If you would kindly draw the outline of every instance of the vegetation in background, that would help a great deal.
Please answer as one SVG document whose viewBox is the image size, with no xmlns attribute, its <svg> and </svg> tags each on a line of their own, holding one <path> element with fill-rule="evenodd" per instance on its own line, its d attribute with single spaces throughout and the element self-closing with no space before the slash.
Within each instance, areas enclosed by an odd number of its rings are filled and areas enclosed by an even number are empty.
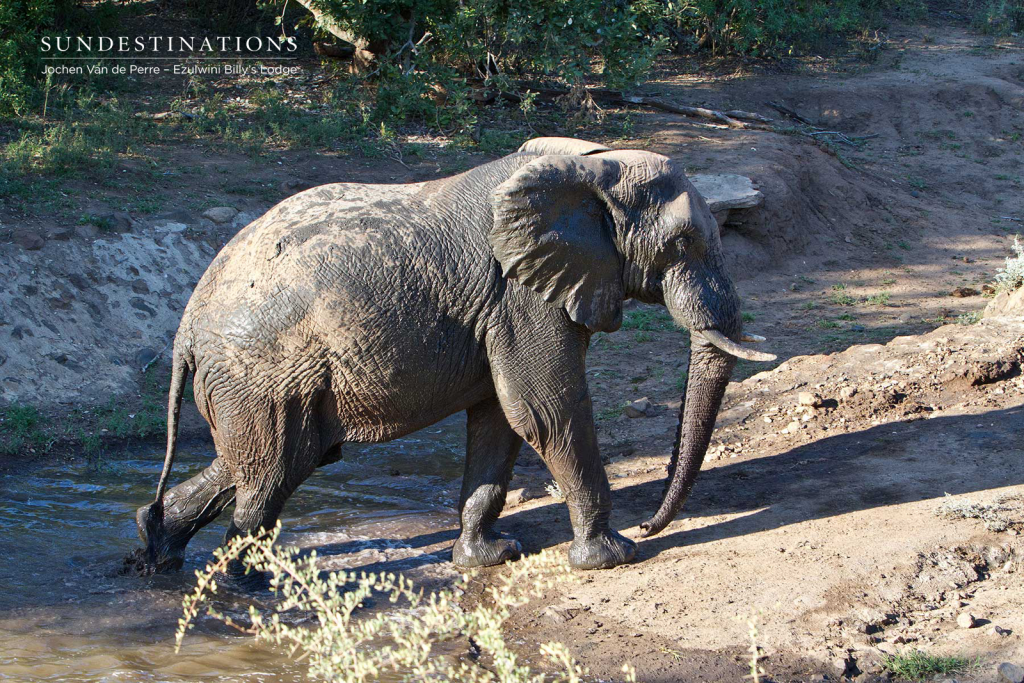
<svg viewBox="0 0 1024 683">
<path fill-rule="evenodd" d="M 450 589 L 425 592 L 402 575 L 347 572 L 320 573 L 315 551 L 305 556 L 276 544 L 281 526 L 263 536 L 236 537 L 226 547 L 215 551 L 215 559 L 198 576 L 196 590 L 184 599 L 184 611 L 176 636 L 178 648 L 198 617 L 200 607 L 217 591 L 216 577 L 227 570 L 229 562 L 240 560 L 248 570 L 267 573 L 274 600 L 249 607 L 247 625 L 207 605 L 209 615 L 260 640 L 286 646 L 292 655 L 305 660 L 312 679 L 342 683 L 387 680 L 528 683 L 553 681 L 580 682 L 586 673 L 563 644 L 553 642 L 542 645 L 539 653 L 555 673 L 534 671 L 507 645 L 502 629 L 512 610 L 556 585 L 576 579 L 568 566 L 549 551 L 526 557 L 494 575 L 475 605 L 465 597 L 472 575 L 466 575 Z M 471 642 L 478 656 L 458 658 L 443 655 L 445 643 Z M 636 681 L 633 669 L 624 665 L 627 680 Z M 366 606 L 373 601 L 383 607 L 373 611 Z"/>
<path fill-rule="evenodd" d="M 944 675 L 960 673 L 976 664 L 964 657 L 931 655 L 915 650 L 898 654 L 885 656 L 882 663 L 883 668 L 896 678 L 902 680 L 921 681 Z"/>
</svg>

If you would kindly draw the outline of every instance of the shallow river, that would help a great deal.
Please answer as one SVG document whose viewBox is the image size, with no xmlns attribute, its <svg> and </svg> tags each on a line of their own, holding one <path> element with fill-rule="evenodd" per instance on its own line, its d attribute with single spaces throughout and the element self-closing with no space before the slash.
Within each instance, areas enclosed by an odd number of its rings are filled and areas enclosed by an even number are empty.
<svg viewBox="0 0 1024 683">
<path fill-rule="evenodd" d="M 0 681 L 304 681 L 304 667 L 280 652 L 204 620 L 186 640 L 180 654 L 173 653 L 173 636 L 181 610 L 181 599 L 194 583 L 194 571 L 203 566 L 222 537 L 230 510 L 191 540 L 184 570 L 171 575 L 142 578 L 116 575 L 123 556 L 139 544 L 134 521 L 134 509 L 151 500 L 163 458 L 161 450 L 147 447 L 136 458 L 54 465 L 0 478 Z M 329 568 L 357 567 L 393 571 L 448 562 L 448 552 L 430 547 L 439 542 L 449 545 L 464 451 L 463 417 L 458 416 L 392 444 L 346 446 L 343 460 L 316 473 L 290 500 L 283 516 L 285 544 L 317 548 Z M 181 449 L 171 481 L 184 481 L 212 460 L 212 449 Z M 220 603 L 230 614 L 233 605 Z"/>
</svg>

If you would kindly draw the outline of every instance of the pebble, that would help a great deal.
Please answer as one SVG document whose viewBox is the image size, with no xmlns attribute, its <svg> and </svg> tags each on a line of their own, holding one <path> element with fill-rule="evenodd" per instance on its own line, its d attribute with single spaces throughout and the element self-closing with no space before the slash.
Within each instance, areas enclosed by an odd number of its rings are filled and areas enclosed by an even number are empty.
<svg viewBox="0 0 1024 683">
<path fill-rule="evenodd" d="M 1004 681 L 1007 683 L 1024 683 L 1024 668 L 1013 663 L 1005 662 L 998 665 L 997 670 L 1000 681 Z"/>
<path fill-rule="evenodd" d="M 844 387 L 840 390 L 840 397 L 847 400 L 851 398 L 857 394 L 857 388 L 848 386 Z"/>
<path fill-rule="evenodd" d="M 975 628 L 977 624 L 975 617 L 971 614 L 967 612 L 960 613 L 956 620 L 958 627 L 962 629 L 968 629 Z"/>
<path fill-rule="evenodd" d="M 188 226 L 183 223 L 171 221 L 164 221 L 155 225 L 155 228 L 159 231 L 163 232 L 176 233 L 184 232 Z"/>
<path fill-rule="evenodd" d="M 226 223 L 232 220 L 238 213 L 237 209 L 231 207 L 222 206 L 210 208 L 204 211 L 202 215 L 206 218 L 218 224 Z"/>
<path fill-rule="evenodd" d="M 635 418 L 648 417 L 652 411 L 652 405 L 649 398 L 645 397 L 634 401 L 628 402 L 623 409 L 624 414 L 630 418 Z"/>
<path fill-rule="evenodd" d="M 834 670 L 835 670 L 841 675 L 845 674 L 850 663 L 846 656 L 839 656 L 832 659 L 831 664 Z"/>
<path fill-rule="evenodd" d="M 529 500 L 530 496 L 525 488 L 518 488 L 508 492 L 506 499 L 506 507 L 515 507 L 521 505 Z"/>
<path fill-rule="evenodd" d="M 798 395 L 798 406 L 817 407 L 821 405 L 822 400 L 820 395 L 810 392 L 800 392 Z"/>
<path fill-rule="evenodd" d="M 989 635 L 1000 637 L 1004 637 L 1009 635 L 1010 631 L 997 625 L 993 625 L 988 631 Z"/>
<path fill-rule="evenodd" d="M 798 421 L 794 420 L 789 423 L 781 432 L 785 434 L 793 433 L 799 430 L 801 426 Z"/>
</svg>

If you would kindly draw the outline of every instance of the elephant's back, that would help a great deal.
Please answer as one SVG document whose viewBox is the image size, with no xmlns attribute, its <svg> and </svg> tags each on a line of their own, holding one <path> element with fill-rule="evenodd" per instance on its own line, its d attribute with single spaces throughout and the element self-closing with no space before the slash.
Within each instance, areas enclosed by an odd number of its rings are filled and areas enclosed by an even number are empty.
<svg viewBox="0 0 1024 683">
<path fill-rule="evenodd" d="M 463 224 L 440 215 L 423 202 L 424 184 L 389 186 L 338 184 L 315 188 L 284 201 L 242 230 L 218 255 L 198 285 L 182 319 L 197 367 L 196 385 L 214 401 L 218 377 L 232 377 L 224 386 L 245 382 L 248 392 L 307 395 L 330 385 L 341 402 L 352 401 L 338 411 L 354 414 L 369 428 L 379 414 L 412 411 L 415 406 L 394 405 L 394 398 L 413 385 L 431 381 L 430 397 L 442 403 L 449 400 L 446 387 L 437 385 L 438 358 L 458 348 L 462 358 L 451 360 L 450 373 L 479 374 L 486 367 L 471 351 L 483 337 L 486 321 L 482 313 L 500 278 L 483 233 L 471 234 Z M 388 432 L 376 424 L 370 432 Z"/>
</svg>

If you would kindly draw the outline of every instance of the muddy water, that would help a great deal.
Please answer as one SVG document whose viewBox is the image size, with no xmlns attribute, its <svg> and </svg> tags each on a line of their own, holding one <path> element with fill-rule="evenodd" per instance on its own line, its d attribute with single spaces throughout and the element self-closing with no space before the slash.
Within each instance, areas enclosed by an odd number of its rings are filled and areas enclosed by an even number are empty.
<svg viewBox="0 0 1024 683">
<path fill-rule="evenodd" d="M 133 520 L 134 509 L 152 498 L 163 454 L 154 448 L 132 459 L 55 465 L 0 479 L 0 680 L 33 681 L 303 681 L 304 668 L 281 651 L 259 645 L 208 620 L 201 622 L 178 655 L 173 654 L 173 639 L 183 594 L 193 586 L 195 570 L 203 566 L 222 537 L 228 513 L 193 538 L 182 573 L 146 578 L 118 576 L 116 571 L 124 554 L 139 544 Z M 286 544 L 319 549 L 328 568 L 357 567 L 387 571 L 446 566 L 451 537 L 464 450 L 462 420 L 456 418 L 393 443 L 345 447 L 344 460 L 319 471 L 290 500 L 283 517 Z M 175 466 L 174 482 L 192 476 L 212 460 L 212 450 L 184 448 Z M 229 613 L 245 606 L 226 597 L 218 606 Z"/>
</svg>

